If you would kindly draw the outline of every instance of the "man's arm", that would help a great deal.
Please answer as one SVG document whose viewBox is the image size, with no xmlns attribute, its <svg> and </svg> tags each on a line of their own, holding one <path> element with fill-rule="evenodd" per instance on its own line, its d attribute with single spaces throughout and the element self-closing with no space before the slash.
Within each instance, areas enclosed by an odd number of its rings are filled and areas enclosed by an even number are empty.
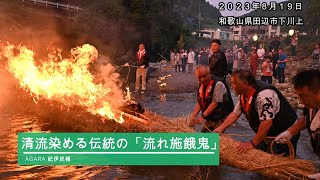
<svg viewBox="0 0 320 180">
<path fill-rule="evenodd" d="M 238 97 L 238 100 L 234 108 L 233 112 L 231 112 L 220 126 L 213 131 L 216 133 L 223 133 L 227 127 L 228 128 L 231 125 L 241 116 L 242 112 L 240 102 L 240 97 Z"/>
<path fill-rule="evenodd" d="M 212 102 L 211 103 L 205 111 L 203 112 L 202 113 L 204 117 L 208 116 L 213 113 L 215 109 L 218 105 L 218 103 L 222 103 L 223 101 L 223 97 L 226 92 L 226 88 L 224 84 L 222 82 L 218 81 L 215 86 L 213 90 Z M 197 121 L 197 123 L 201 123 L 204 119 L 201 115 Z"/>
<path fill-rule="evenodd" d="M 252 142 L 247 142 L 241 143 L 238 147 L 238 149 L 239 153 L 243 153 L 249 149 L 255 148 L 256 145 L 263 141 L 263 140 L 267 135 L 272 125 L 275 115 L 279 112 L 280 108 L 280 102 L 279 98 L 277 94 L 274 90 L 268 89 L 261 91 L 257 96 L 255 103 L 256 109 L 257 110 L 259 119 L 256 119 L 261 121 L 259 126 L 258 129 L 257 133 L 251 141 Z"/>
<path fill-rule="evenodd" d="M 202 114 L 204 115 L 202 116 L 206 116 L 205 117 L 211 114 L 218 105 L 218 103 L 214 102 L 212 102 L 208 107 Z"/>
<path fill-rule="evenodd" d="M 222 57 L 222 63 L 223 71 L 223 75 L 227 75 L 228 73 L 228 69 L 227 60 L 225 54 L 223 54 Z"/>
<path fill-rule="evenodd" d="M 145 53 L 144 64 L 146 66 L 148 66 L 150 61 L 150 57 L 149 52 L 147 52 Z"/>
<path fill-rule="evenodd" d="M 192 127 L 196 124 L 195 119 L 195 118 L 198 114 L 200 112 L 201 108 L 198 102 L 197 103 L 194 108 L 193 112 L 190 114 L 190 118 L 191 120 L 189 126 Z"/>
<path fill-rule="evenodd" d="M 274 120 L 271 119 L 269 120 L 265 120 L 260 123 L 258 130 L 256 134 L 252 140 L 253 145 L 257 145 L 261 142 L 263 141 L 263 140 L 267 135 L 272 125 L 272 121 Z"/>
<path fill-rule="evenodd" d="M 241 153 L 245 152 L 250 149 L 255 148 L 255 146 L 259 144 L 267 135 L 269 130 L 272 125 L 272 119 L 268 119 L 270 120 L 265 120 L 260 123 L 257 134 L 254 137 L 251 141 L 252 142 L 245 142 L 240 144 L 237 148 L 239 153 Z"/>
<path fill-rule="evenodd" d="M 231 112 L 227 117 L 223 123 L 217 128 L 213 131 L 216 133 L 222 133 L 230 126 L 235 122 L 236 122 L 241 115 L 242 114 L 234 113 L 236 112 Z"/>
<path fill-rule="evenodd" d="M 200 111 L 201 109 L 201 108 L 198 102 L 197 102 L 192 113 L 189 115 L 192 117 L 196 117 Z"/>
<path fill-rule="evenodd" d="M 305 117 L 301 117 L 298 121 L 289 128 L 288 129 L 289 132 L 294 135 L 299 133 L 301 131 L 305 129 L 306 127 L 306 121 Z"/>
<path fill-rule="evenodd" d="M 306 121 L 305 117 L 301 117 L 297 122 L 285 131 L 278 135 L 275 139 L 275 141 L 279 142 L 281 143 L 291 139 L 294 135 L 298 133 L 302 130 L 306 128 Z"/>
</svg>

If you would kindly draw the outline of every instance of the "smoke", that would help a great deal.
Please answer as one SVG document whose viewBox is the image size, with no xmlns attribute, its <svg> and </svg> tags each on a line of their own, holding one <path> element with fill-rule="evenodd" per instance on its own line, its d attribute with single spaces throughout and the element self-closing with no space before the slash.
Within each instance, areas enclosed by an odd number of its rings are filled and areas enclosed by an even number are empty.
<svg viewBox="0 0 320 180">
<path fill-rule="evenodd" d="M 120 76 L 120 74 L 116 72 L 117 69 L 109 62 L 111 62 L 110 58 L 109 58 L 105 56 L 101 56 L 97 59 L 97 63 L 95 69 L 97 70 L 93 73 L 96 81 L 96 83 L 101 83 L 105 88 L 109 88 L 112 89 L 109 96 L 107 97 L 107 101 L 112 103 L 114 107 L 118 107 L 122 105 L 124 101 L 124 96 L 123 91 L 121 88 L 123 83 L 122 82 Z"/>
</svg>

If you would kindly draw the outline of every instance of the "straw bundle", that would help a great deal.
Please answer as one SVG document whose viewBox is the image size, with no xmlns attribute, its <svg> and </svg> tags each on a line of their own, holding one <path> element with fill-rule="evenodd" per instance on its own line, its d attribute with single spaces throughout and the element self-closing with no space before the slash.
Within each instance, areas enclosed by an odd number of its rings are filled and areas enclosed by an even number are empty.
<svg viewBox="0 0 320 180">
<path fill-rule="evenodd" d="M 52 131 L 75 132 L 195 132 L 194 130 L 188 127 L 189 121 L 187 117 L 183 117 L 175 119 L 169 119 L 167 118 L 148 111 L 143 114 L 134 113 L 134 116 L 127 113 L 124 117 L 126 123 L 120 124 L 110 120 L 102 120 L 102 117 L 91 114 L 85 111 L 80 107 L 72 107 L 67 108 L 56 102 L 42 101 L 30 108 L 37 111 L 33 112 L 38 114 L 43 122 L 43 124 L 47 124 L 47 128 Z M 236 167 L 245 170 L 253 171 L 269 177 L 280 179 L 306 179 L 307 175 L 315 173 L 315 165 L 310 161 L 286 158 L 273 155 L 254 149 L 249 150 L 245 153 L 239 155 L 237 151 L 238 142 L 225 135 L 220 135 L 220 156 L 221 164 Z"/>
<path fill-rule="evenodd" d="M 239 155 L 237 148 L 240 142 L 234 140 L 226 135 L 221 134 L 220 139 L 220 160 L 221 164 L 238 168 L 245 170 L 253 171 L 261 174 L 265 176 L 274 178 L 279 179 L 307 179 L 306 176 L 317 172 L 314 164 L 310 161 L 288 158 L 270 154 L 264 152 L 256 149 L 251 149 L 244 153 Z M 194 132 L 194 130 L 188 127 L 188 118 L 179 118 L 171 121 L 162 116 L 157 115 L 153 114 L 152 116 L 150 113 L 151 118 L 150 119 L 151 128 L 153 132 Z"/>
</svg>

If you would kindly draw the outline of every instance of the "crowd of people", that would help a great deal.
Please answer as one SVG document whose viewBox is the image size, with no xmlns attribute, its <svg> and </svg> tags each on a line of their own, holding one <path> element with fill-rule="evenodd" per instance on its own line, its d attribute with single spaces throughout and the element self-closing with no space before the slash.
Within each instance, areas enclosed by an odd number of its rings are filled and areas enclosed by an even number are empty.
<svg viewBox="0 0 320 180">
<path fill-rule="evenodd" d="M 302 103 L 306 106 L 303 117 L 298 118 L 296 111 L 292 108 L 288 101 L 276 87 L 272 85 L 273 79 L 278 79 L 279 84 L 285 82 L 285 70 L 287 65 L 288 57 L 280 46 L 276 38 L 271 42 L 267 54 L 262 44 L 256 45 L 251 47 L 251 52 L 246 52 L 248 48 L 238 48 L 235 44 L 232 48 L 229 42 L 223 52 L 221 49 L 221 41 L 217 39 L 212 39 L 209 50 L 199 49 L 196 53 L 192 49 L 175 52 L 171 52 L 171 59 L 175 67 L 175 72 L 187 72 L 192 73 L 194 69 L 193 64 L 196 63 L 195 74 L 199 82 L 199 87 L 197 93 L 197 102 L 193 110 L 190 115 L 191 120 L 190 126 L 193 127 L 197 124 L 202 124 L 202 132 L 208 132 L 222 133 L 235 122 L 244 114 L 255 134 L 250 141 L 241 143 L 238 147 L 239 154 L 253 148 L 258 149 L 269 153 L 273 153 L 285 156 L 289 156 L 291 152 L 287 144 L 282 143 L 286 141 L 290 141 L 296 153 L 296 150 L 301 130 L 307 129 L 311 138 L 311 144 L 315 153 L 320 157 L 320 70 L 314 68 L 302 71 L 295 75 L 292 81 L 294 88 Z M 146 90 L 146 68 L 149 62 L 149 56 L 143 44 L 139 44 L 139 50 L 136 55 L 136 63 L 137 67 L 136 76 L 136 90 L 140 89 L 140 77 L 142 77 L 142 91 Z M 313 62 L 313 66 L 318 65 L 320 52 L 319 44 L 315 44 L 315 49 L 312 53 Z M 235 105 L 233 102 L 229 88 L 226 82 L 226 76 L 230 74 L 232 89 L 238 97 Z M 320 174 L 309 175 L 309 178 L 320 178 Z M 277 141 L 276 145 L 271 147 L 270 145 L 273 140 Z M 260 79 L 256 77 L 259 70 L 261 73 Z M 245 42 L 243 46 L 248 46 Z M 270 137 L 274 138 L 270 141 Z"/>
<path fill-rule="evenodd" d="M 292 83 L 296 92 L 300 98 L 301 102 L 305 105 L 304 116 L 298 119 L 297 114 L 287 100 L 277 88 L 271 84 L 273 73 L 277 68 L 277 75 L 280 83 L 284 81 L 284 71 L 288 57 L 280 46 L 277 55 L 276 50 L 271 51 L 269 55 L 265 55 L 263 48 L 260 44 L 260 52 L 253 48 L 250 60 L 258 60 L 254 64 L 250 64 L 251 69 L 246 68 L 240 60 L 241 68 L 233 69 L 231 76 L 231 85 L 238 98 L 235 106 L 230 99 L 230 93 L 229 89 L 225 83 L 224 76 L 228 66 L 223 64 L 227 64 L 228 53 L 225 57 L 217 45 L 222 45 L 218 39 L 211 42 L 211 49 L 212 54 L 209 58 L 209 66 L 201 65 L 196 67 L 195 74 L 199 82 L 199 88 L 197 94 L 197 102 L 192 113 L 190 114 L 191 120 L 190 126 L 192 127 L 196 124 L 203 124 L 202 132 L 208 131 L 218 133 L 222 133 L 239 119 L 242 114 L 244 114 L 255 134 L 250 141 L 241 143 L 238 147 L 239 154 L 254 148 L 270 153 L 286 156 L 290 156 L 290 147 L 283 142 L 288 141 L 292 144 L 295 153 L 301 130 L 307 129 L 311 138 L 311 144 L 315 153 L 320 157 L 320 70 L 316 69 L 311 69 L 300 72 L 294 76 Z M 261 80 L 257 80 L 252 70 L 258 67 L 262 70 Z M 309 175 L 309 178 L 320 179 L 320 174 Z M 271 143 L 274 139 L 277 143 L 271 147 Z M 245 54 L 243 48 L 239 54 Z M 201 111 L 201 116 L 197 116 Z"/>
<path fill-rule="evenodd" d="M 221 58 L 226 59 L 226 68 L 227 68 L 225 72 L 219 72 L 221 77 L 230 74 L 230 76 L 233 70 L 244 68 L 250 68 L 254 76 L 257 77 L 257 72 L 261 73 L 261 80 L 271 84 L 276 80 L 280 83 L 285 83 L 285 75 L 286 63 L 288 60 L 288 56 L 280 46 L 280 41 L 279 37 L 274 37 L 270 42 L 267 51 L 262 44 L 255 43 L 249 51 L 248 45 L 249 46 L 248 40 L 244 42 L 242 47 L 238 47 L 236 44 L 232 46 L 230 42 L 227 43 L 227 45 L 220 49 L 221 44 L 220 40 L 218 44 L 220 48 L 217 50 L 213 47 L 207 48 L 200 48 L 195 51 L 191 49 L 188 51 L 183 49 L 176 52 L 171 50 L 170 59 L 171 63 L 175 66 L 175 72 L 184 72 L 188 71 L 190 74 L 194 69 L 194 65 L 203 65 L 208 66 L 212 68 L 215 62 L 224 62 L 225 67 L 225 61 L 217 61 L 213 60 Z M 312 54 L 312 58 L 313 56 L 315 65 L 319 63 L 319 53 L 320 55 L 319 44 Z M 219 51 L 218 54 L 214 51 Z M 188 65 L 188 69 L 186 68 Z"/>
</svg>

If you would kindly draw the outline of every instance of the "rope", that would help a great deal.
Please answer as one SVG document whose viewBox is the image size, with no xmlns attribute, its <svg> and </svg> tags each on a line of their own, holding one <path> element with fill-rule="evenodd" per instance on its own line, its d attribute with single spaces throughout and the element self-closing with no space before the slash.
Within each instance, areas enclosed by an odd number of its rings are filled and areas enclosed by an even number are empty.
<svg viewBox="0 0 320 180">
<path fill-rule="evenodd" d="M 287 145 L 289 149 L 289 154 L 288 158 L 292 158 L 293 160 L 295 157 L 295 153 L 294 148 L 291 142 L 292 141 L 286 141 L 283 143 L 287 144 Z M 253 135 L 239 134 L 224 134 L 226 135 L 233 136 L 237 136 L 250 137 Z M 270 148 L 271 154 L 275 154 L 273 149 L 274 143 L 277 141 L 273 140 L 270 145 Z M 275 139 L 275 137 L 269 136 L 267 137 L 264 138 L 266 139 Z M 203 125 L 208 131 L 212 133 L 212 131 L 205 125 Z"/>
<path fill-rule="evenodd" d="M 130 70 L 130 66 L 128 66 L 128 72 L 126 78 L 125 83 L 127 86 L 128 77 L 129 79 Z"/>
<path fill-rule="evenodd" d="M 284 141 L 285 145 L 286 143 L 289 149 L 289 154 L 288 158 L 290 158 L 294 159 L 295 157 L 295 153 L 294 148 L 291 142 L 292 141 Z M 274 140 L 273 140 L 270 145 L 270 149 L 272 154 L 274 154 L 274 152 L 273 147 L 276 141 Z"/>
<path fill-rule="evenodd" d="M 117 66 L 114 67 L 127 67 L 125 66 L 127 65 L 121 65 Z M 130 66 L 133 67 L 139 67 L 141 66 L 128 65 L 127 66 L 130 67 Z"/>
</svg>

